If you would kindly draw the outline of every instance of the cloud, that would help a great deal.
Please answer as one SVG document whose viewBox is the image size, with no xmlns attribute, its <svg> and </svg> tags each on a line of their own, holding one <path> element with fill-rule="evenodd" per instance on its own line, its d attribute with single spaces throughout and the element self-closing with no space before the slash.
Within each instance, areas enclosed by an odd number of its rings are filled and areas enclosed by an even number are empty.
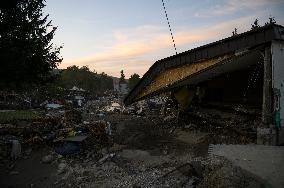
<svg viewBox="0 0 284 188">
<path fill-rule="evenodd" d="M 114 40 L 112 46 L 108 49 L 102 52 L 91 54 L 81 58 L 64 60 L 60 67 L 64 68 L 75 64 L 79 66 L 88 65 L 91 70 L 94 69 L 99 72 L 105 72 L 110 75 L 119 76 L 120 69 L 124 69 L 127 77 L 128 77 L 135 72 L 142 76 L 153 63 L 160 58 L 167 57 L 174 54 L 171 38 L 168 31 L 155 26 L 142 26 L 135 28 L 131 28 L 119 30 L 113 33 L 113 38 Z M 239 32 L 247 30 L 250 26 L 253 19 L 252 17 L 243 17 L 231 21 L 194 29 L 189 28 L 176 32 L 174 35 L 178 50 L 188 50 L 193 47 L 198 47 L 195 45 L 199 45 L 203 42 L 212 42 L 231 35 L 231 31 L 236 27 L 243 25 L 247 25 L 247 27 L 239 28 Z"/>
<path fill-rule="evenodd" d="M 231 14 L 242 11 L 250 11 L 259 9 L 261 7 L 266 7 L 274 6 L 281 3 L 283 4 L 283 0 L 230 0 L 226 1 L 223 1 L 219 4 L 213 6 L 205 11 L 196 12 L 195 15 L 197 17 L 205 17 L 218 16 L 222 16 L 226 15 Z"/>
</svg>

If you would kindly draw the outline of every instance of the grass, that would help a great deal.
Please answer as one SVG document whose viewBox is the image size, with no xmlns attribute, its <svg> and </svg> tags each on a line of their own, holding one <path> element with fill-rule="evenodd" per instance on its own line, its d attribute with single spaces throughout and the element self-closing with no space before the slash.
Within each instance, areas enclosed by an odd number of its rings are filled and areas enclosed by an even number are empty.
<svg viewBox="0 0 284 188">
<path fill-rule="evenodd" d="M 38 118 L 40 117 L 39 113 L 36 112 L 31 110 L 16 110 L 14 111 L 0 111 L 0 123 L 5 123 L 10 122 L 16 120 L 29 120 L 33 119 Z"/>
</svg>

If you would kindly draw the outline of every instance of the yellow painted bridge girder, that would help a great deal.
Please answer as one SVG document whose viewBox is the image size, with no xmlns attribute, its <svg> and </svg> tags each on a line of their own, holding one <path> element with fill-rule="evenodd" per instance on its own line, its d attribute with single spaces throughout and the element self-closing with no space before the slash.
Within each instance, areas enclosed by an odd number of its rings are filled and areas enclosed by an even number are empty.
<svg viewBox="0 0 284 188">
<path fill-rule="evenodd" d="M 151 94 L 156 91 L 166 88 L 196 73 L 197 73 L 202 70 L 208 68 L 225 60 L 233 56 L 231 55 L 225 55 L 220 57 L 219 57 L 201 61 L 194 63 L 184 65 L 167 69 L 157 75 L 150 84 L 145 87 L 136 98 L 135 100 L 137 100 L 141 99 L 141 98 Z"/>
</svg>

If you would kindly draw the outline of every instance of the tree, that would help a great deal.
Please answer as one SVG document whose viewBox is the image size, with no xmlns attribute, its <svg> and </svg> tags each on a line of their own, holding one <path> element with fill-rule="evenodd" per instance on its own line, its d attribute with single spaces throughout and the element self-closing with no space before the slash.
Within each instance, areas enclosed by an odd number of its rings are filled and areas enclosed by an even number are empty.
<svg viewBox="0 0 284 188">
<path fill-rule="evenodd" d="M 90 71 L 90 69 L 86 66 L 84 66 L 80 68 L 74 65 L 69 67 L 61 72 L 60 77 L 58 83 L 59 86 L 65 88 L 70 89 L 74 86 L 85 89 L 85 90 L 90 91 L 94 93 L 100 93 L 113 88 L 113 82 L 111 77 L 104 73 L 98 74 L 95 72 Z"/>
<path fill-rule="evenodd" d="M 113 90 L 113 79 L 109 76 L 103 72 L 100 74 L 99 73 L 100 83 L 101 83 L 100 90 L 103 91 L 109 90 Z"/>
<path fill-rule="evenodd" d="M 233 36 L 237 35 L 237 28 L 235 28 L 233 32 L 232 31 Z"/>
<path fill-rule="evenodd" d="M 120 82 L 121 83 L 125 82 L 125 78 L 124 71 L 122 70 L 119 72 L 121 73 Z"/>
<path fill-rule="evenodd" d="M 134 73 L 134 74 L 130 76 L 128 83 L 128 87 L 131 91 L 139 81 L 140 80 L 140 76 L 138 74 Z"/>
<path fill-rule="evenodd" d="M 253 24 L 251 24 L 251 30 L 253 30 L 259 28 L 260 26 L 258 22 L 258 18 L 257 20 L 256 18 Z"/>
<path fill-rule="evenodd" d="M 88 67 L 86 66 L 84 66 L 80 68 L 78 66 L 72 65 L 74 66 L 67 67 L 67 69 L 62 71 L 61 76 L 60 74 L 59 84 L 61 87 L 70 89 L 74 86 L 76 86 L 82 88 L 86 90 L 93 91 L 97 91 L 99 87 L 99 80 L 96 74 L 90 71 Z"/>
<path fill-rule="evenodd" d="M 266 22 L 265 25 L 274 24 L 276 24 L 275 18 L 271 16 L 269 18 L 269 22 Z"/>
<path fill-rule="evenodd" d="M 48 15 L 44 16 L 42 10 L 45 6 L 45 0 L 13 0 L 11 1 L 1 1 L 0 6 L 0 58 L 1 62 L 0 77 L 0 87 L 4 88 L 11 87 L 17 88 L 27 86 L 34 84 L 42 84 L 50 81 L 53 77 L 52 70 L 55 69 L 62 60 L 60 56 L 60 50 L 62 46 L 57 47 L 51 42 L 57 28 L 52 26 L 51 21 L 48 21 Z"/>
</svg>

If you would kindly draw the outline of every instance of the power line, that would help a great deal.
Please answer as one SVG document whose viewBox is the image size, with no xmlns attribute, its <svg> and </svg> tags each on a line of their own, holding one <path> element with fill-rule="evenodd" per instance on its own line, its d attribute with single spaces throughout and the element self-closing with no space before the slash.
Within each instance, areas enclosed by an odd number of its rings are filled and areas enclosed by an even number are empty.
<svg viewBox="0 0 284 188">
<path fill-rule="evenodd" d="M 164 0 L 162 0 L 162 3 L 164 10 L 166 18 L 170 32 L 173 44 L 176 54 L 177 54 L 177 51 L 175 42 L 171 27 L 168 17 L 168 16 L 165 5 Z"/>
</svg>

